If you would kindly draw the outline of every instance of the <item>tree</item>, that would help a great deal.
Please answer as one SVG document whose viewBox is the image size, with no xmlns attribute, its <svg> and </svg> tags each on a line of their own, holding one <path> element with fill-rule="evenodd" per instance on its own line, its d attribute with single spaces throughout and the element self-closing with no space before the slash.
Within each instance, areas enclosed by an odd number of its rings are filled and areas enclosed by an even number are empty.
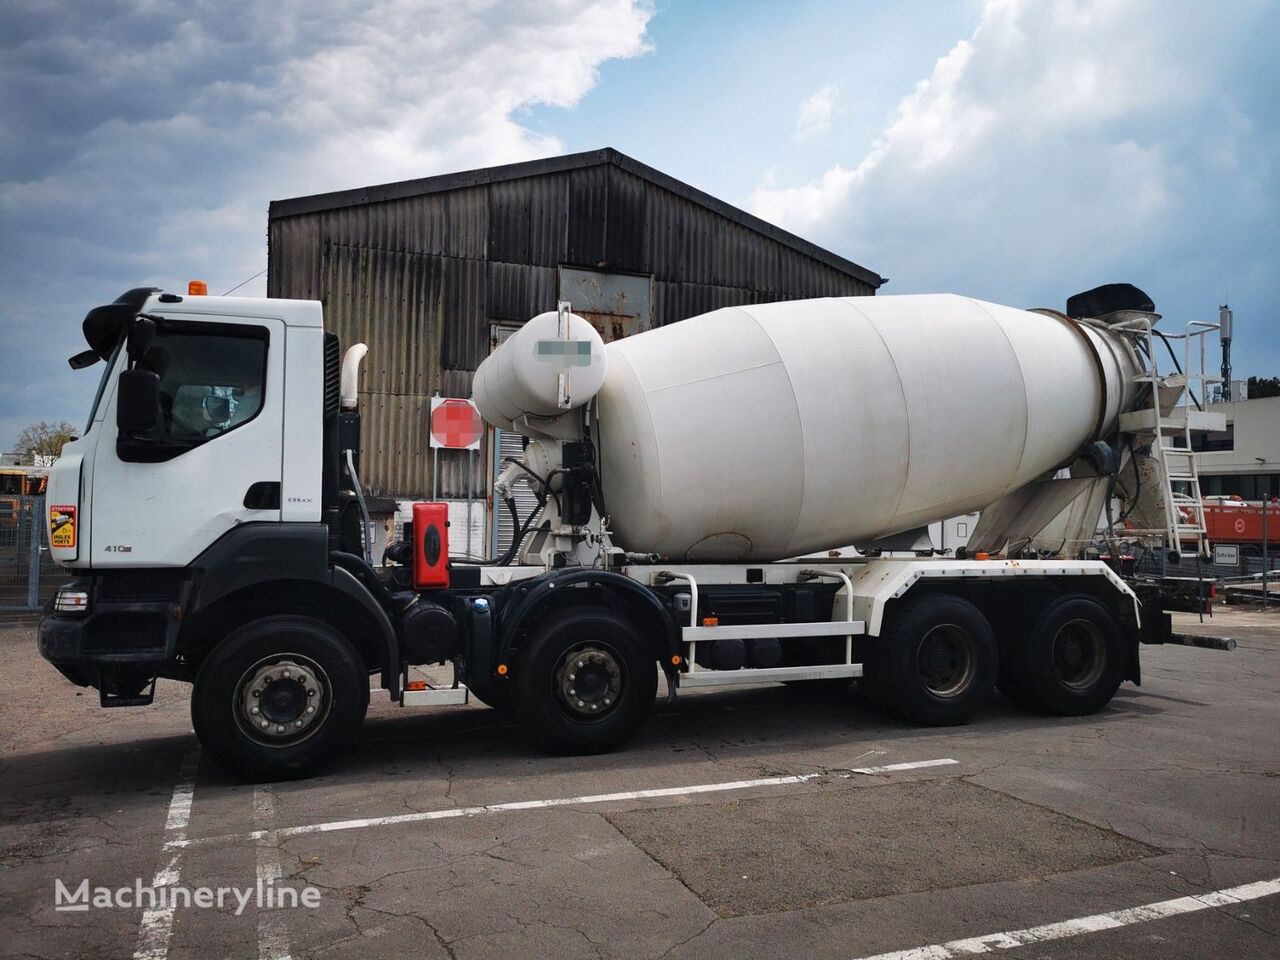
<svg viewBox="0 0 1280 960">
<path fill-rule="evenodd" d="M 1280 396 L 1280 377 L 1258 377 L 1250 376 L 1247 381 L 1247 398 L 1252 399 Z"/>
<path fill-rule="evenodd" d="M 16 444 L 16 451 L 31 456 L 33 464 L 46 463 L 60 454 L 63 445 L 78 435 L 77 429 L 65 420 L 54 423 L 40 421 L 27 427 L 19 434 Z"/>
</svg>

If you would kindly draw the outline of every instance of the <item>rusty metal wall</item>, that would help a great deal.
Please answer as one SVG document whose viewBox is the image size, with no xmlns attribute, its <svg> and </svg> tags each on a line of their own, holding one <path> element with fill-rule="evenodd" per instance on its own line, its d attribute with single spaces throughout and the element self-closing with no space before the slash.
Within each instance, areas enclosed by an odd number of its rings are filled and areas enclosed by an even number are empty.
<svg viewBox="0 0 1280 960">
<path fill-rule="evenodd" d="M 328 326 L 347 345 L 362 340 L 370 345 L 362 391 L 364 479 L 373 494 L 416 498 L 431 495 L 435 462 L 427 443 L 426 428 L 430 395 L 470 396 L 472 372 L 489 351 L 493 325 L 518 323 L 554 307 L 559 295 L 558 267 L 567 266 L 652 276 L 652 324 L 661 325 L 724 306 L 823 296 L 874 294 L 870 283 L 610 161 L 487 183 L 481 175 L 450 189 L 371 202 L 313 203 L 304 210 L 270 217 L 268 295 L 322 300 Z M 440 455 L 438 497 L 467 497 L 466 454 L 445 452 Z M 488 490 L 488 449 L 474 458 L 471 480 L 478 497 Z"/>
</svg>

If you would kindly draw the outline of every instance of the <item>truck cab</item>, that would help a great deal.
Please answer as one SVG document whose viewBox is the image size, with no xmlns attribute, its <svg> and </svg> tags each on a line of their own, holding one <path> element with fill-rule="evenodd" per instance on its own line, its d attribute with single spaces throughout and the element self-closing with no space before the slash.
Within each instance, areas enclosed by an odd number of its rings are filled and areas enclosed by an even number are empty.
<svg viewBox="0 0 1280 960">
<path fill-rule="evenodd" d="M 102 366 L 99 384 L 84 434 L 66 445 L 49 472 L 47 499 L 49 540 L 52 558 L 76 576 L 57 593 L 40 633 L 41 652 L 75 683 L 95 686 L 107 706 L 148 703 L 156 676 L 192 680 L 208 649 L 240 620 L 264 609 L 310 613 L 360 626 L 362 644 L 368 621 L 393 637 L 380 604 L 353 575 L 334 566 L 329 555 L 344 544 L 338 530 L 338 362 L 336 338 L 325 335 L 319 302 L 184 295 L 141 287 L 87 313 L 83 326 L 88 349 L 71 359 L 72 367 Z M 368 659 L 380 669 L 387 636 Z"/>
</svg>

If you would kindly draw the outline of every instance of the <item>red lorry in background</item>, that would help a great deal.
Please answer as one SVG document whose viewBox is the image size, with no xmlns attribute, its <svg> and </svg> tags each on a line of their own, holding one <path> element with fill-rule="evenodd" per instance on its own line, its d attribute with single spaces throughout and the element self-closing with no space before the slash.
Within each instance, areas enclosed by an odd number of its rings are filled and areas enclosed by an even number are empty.
<svg viewBox="0 0 1280 960">
<path fill-rule="evenodd" d="M 1269 503 L 1246 501 L 1238 497 L 1206 497 L 1204 503 L 1205 520 L 1208 539 L 1213 544 L 1234 544 L 1239 546 L 1244 556 L 1262 557 L 1264 541 L 1268 543 L 1269 549 L 1274 550 L 1280 529 L 1280 501 L 1273 500 Z"/>
</svg>

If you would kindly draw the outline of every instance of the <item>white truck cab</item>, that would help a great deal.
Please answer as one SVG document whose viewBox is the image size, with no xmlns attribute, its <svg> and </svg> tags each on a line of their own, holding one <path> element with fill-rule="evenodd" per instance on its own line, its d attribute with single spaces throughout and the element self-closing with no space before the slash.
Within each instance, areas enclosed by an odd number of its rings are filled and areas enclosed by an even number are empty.
<svg viewBox="0 0 1280 960">
<path fill-rule="evenodd" d="M 185 566 L 225 532 L 244 522 L 320 521 L 321 469 L 323 328 L 320 304 L 308 301 L 178 296 L 140 289 L 86 319 L 86 333 L 93 329 L 93 353 L 105 366 L 84 435 L 68 444 L 50 471 L 48 502 L 63 522 L 51 545 L 53 559 L 72 569 Z M 118 428 L 122 396 L 116 385 L 126 369 L 154 381 L 159 412 L 153 423 L 124 437 Z M 138 313 L 152 319 L 155 331 L 138 355 L 129 354 L 126 324 Z"/>
</svg>

